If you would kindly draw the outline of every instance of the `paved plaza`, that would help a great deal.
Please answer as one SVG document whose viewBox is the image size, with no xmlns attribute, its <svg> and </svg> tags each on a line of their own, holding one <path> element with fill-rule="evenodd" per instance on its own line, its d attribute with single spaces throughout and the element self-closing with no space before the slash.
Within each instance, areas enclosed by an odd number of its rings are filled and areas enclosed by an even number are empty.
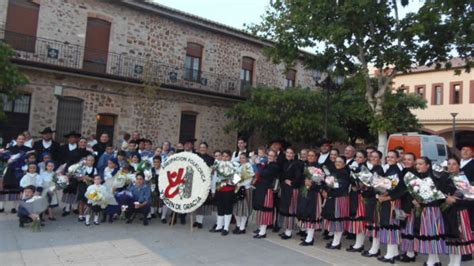
<svg viewBox="0 0 474 266">
<path fill-rule="evenodd" d="M 318 234 L 314 247 L 299 247 L 299 236 L 287 241 L 281 240 L 275 233 L 269 233 L 267 239 L 259 240 L 253 239 L 250 232 L 244 235 L 231 235 L 225 236 L 209 233 L 207 229 L 212 225 L 213 221 L 210 217 L 205 220 L 206 229 L 196 230 L 191 233 L 189 226 L 177 225 L 173 227 L 161 224 L 159 220 L 153 219 L 148 227 L 143 226 L 138 219 L 132 224 L 126 224 L 122 221 L 87 227 L 77 221 L 75 216 L 59 217 L 57 221 L 47 221 L 41 232 L 33 233 L 29 227 L 19 228 L 16 216 L 9 213 L 1 213 L 0 218 L 0 265 L 191 265 L 195 264 L 206 265 L 347 265 L 381 265 L 376 259 L 367 259 L 357 254 L 349 253 L 343 250 L 339 251 L 328 250 L 324 248 L 325 243 Z M 343 249 L 347 248 L 350 242 L 346 240 L 343 244 Z M 403 265 L 421 265 L 422 258 L 415 264 L 400 264 Z M 248 232 L 255 227 L 250 225 Z M 442 262 L 447 262 L 445 257 Z"/>
</svg>

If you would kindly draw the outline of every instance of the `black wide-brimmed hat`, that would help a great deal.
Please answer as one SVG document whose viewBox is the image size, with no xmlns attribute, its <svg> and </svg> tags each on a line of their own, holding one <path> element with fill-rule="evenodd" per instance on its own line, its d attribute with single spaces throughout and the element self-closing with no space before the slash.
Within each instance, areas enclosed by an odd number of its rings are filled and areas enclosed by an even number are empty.
<svg viewBox="0 0 474 266">
<path fill-rule="evenodd" d="M 53 130 L 49 127 L 47 127 L 43 129 L 40 133 L 41 134 L 53 133 L 56 131 L 54 130 Z"/>
<path fill-rule="evenodd" d="M 69 133 L 64 135 L 65 138 L 70 138 L 68 137 L 74 136 L 78 138 L 80 138 L 82 135 L 74 130 L 70 132 Z"/>
</svg>

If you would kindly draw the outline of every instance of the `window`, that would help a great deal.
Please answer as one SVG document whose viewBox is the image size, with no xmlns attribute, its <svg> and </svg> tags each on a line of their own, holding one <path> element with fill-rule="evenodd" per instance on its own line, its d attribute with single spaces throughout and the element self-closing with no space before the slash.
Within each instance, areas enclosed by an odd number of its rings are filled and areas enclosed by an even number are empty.
<svg viewBox="0 0 474 266">
<path fill-rule="evenodd" d="M 443 103 L 443 84 L 441 83 L 435 83 L 437 84 L 432 84 L 432 97 L 431 99 L 432 105 L 442 105 Z"/>
<path fill-rule="evenodd" d="M 197 117 L 197 113 L 191 112 L 182 112 L 181 115 L 180 127 L 179 142 L 182 143 L 187 140 L 190 139 L 194 139 L 195 137 L 196 123 Z"/>
<path fill-rule="evenodd" d="M 1 104 L 5 113 L 5 119 L 0 121 L 0 137 L 3 138 L 4 143 L 9 141 L 16 137 L 18 133 L 23 131 L 28 130 L 30 111 L 31 95 L 21 95 L 13 100 L 9 100 L 6 95 L 0 93 L 0 98 Z"/>
<path fill-rule="evenodd" d="M 83 69 L 89 71 L 96 73 L 106 73 L 110 34 L 111 23 L 107 21 L 95 18 L 87 18 L 87 25 L 84 56 Z"/>
<path fill-rule="evenodd" d="M 296 75 L 296 71 L 292 69 L 290 71 L 289 69 L 286 75 L 286 88 L 290 88 L 295 87 Z"/>
<path fill-rule="evenodd" d="M 446 146 L 442 144 L 437 144 L 437 148 L 438 156 L 446 156 Z"/>
<path fill-rule="evenodd" d="M 450 102 L 452 104 L 462 104 L 462 83 L 451 83 L 451 87 Z"/>
<path fill-rule="evenodd" d="M 187 49 L 185 61 L 184 78 L 184 79 L 192 81 L 196 81 L 200 82 L 201 77 L 201 73 L 202 55 L 203 48 L 201 45 L 194 43 L 188 43 L 187 45 Z"/>
<path fill-rule="evenodd" d="M 420 97 L 425 98 L 425 87 L 426 89 L 425 85 L 419 85 L 421 86 L 416 86 L 415 89 L 415 93 L 420 96 Z"/>
<path fill-rule="evenodd" d="M 5 41 L 13 47 L 14 49 L 29 52 L 35 52 L 36 35 L 38 23 L 39 5 L 27 0 L 9 0 L 8 3 L 7 18 L 5 28 Z"/>
<path fill-rule="evenodd" d="M 245 89 L 251 86 L 253 81 L 253 79 L 254 59 L 249 57 L 243 57 L 242 62 L 242 66 L 240 74 L 241 85 L 241 89 Z"/>
<path fill-rule="evenodd" d="M 474 80 L 471 80 L 470 83 L 470 103 L 474 103 Z"/>
<path fill-rule="evenodd" d="M 83 101 L 80 99 L 72 97 L 59 97 L 58 100 L 58 104 L 56 126 L 56 132 L 55 137 L 57 141 L 61 142 L 65 141 L 64 135 L 73 130 L 77 132 L 81 132 L 82 123 L 82 119 Z"/>
</svg>

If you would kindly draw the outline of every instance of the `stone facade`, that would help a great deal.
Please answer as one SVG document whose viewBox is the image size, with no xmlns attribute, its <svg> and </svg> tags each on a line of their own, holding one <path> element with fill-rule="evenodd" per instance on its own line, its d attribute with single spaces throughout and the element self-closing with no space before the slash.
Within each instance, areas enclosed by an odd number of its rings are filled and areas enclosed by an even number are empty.
<svg viewBox="0 0 474 266">
<path fill-rule="evenodd" d="M 165 69 L 175 69 L 182 77 L 187 42 L 200 43 L 204 47 L 201 69 L 209 79 L 210 86 L 191 84 L 184 85 L 206 92 L 220 93 L 224 96 L 216 97 L 202 93 L 187 94 L 183 91 L 160 88 L 152 94 L 145 92 L 142 85 L 124 82 L 112 79 L 101 79 L 85 75 L 74 75 L 65 71 L 53 73 L 46 67 L 24 69 L 31 82 L 26 89 L 32 95 L 29 128 L 34 135 L 47 125 L 55 128 L 58 99 L 53 92 L 55 86 L 63 87 L 62 96 L 75 97 L 83 100 L 82 133 L 88 135 L 96 132 L 97 114 L 113 114 L 117 118 L 114 132 L 115 140 L 119 140 L 119 134 L 138 130 L 155 142 L 162 142 L 166 140 L 176 143 L 179 137 L 180 117 L 182 111 L 191 111 L 197 113 L 196 139 L 208 141 L 212 148 L 233 148 L 237 133 L 226 134 L 222 129 L 228 121 L 224 114 L 226 110 L 236 102 L 236 98 L 226 98 L 225 94 L 236 96 L 240 95 L 240 86 L 229 89 L 223 86 L 222 77 L 232 80 L 239 80 L 243 56 L 255 58 L 253 84 L 261 84 L 284 88 L 286 83 L 285 66 L 272 64 L 263 54 L 264 44 L 260 41 L 234 29 L 232 34 L 228 34 L 229 28 L 198 18 L 194 18 L 198 22 L 213 28 L 222 28 L 222 32 L 183 21 L 172 16 L 177 14 L 192 20 L 193 16 L 166 8 L 143 3 L 143 1 L 130 1 L 137 5 L 133 8 L 119 1 L 75 0 L 35 0 L 40 6 L 37 37 L 53 41 L 46 46 L 58 49 L 60 53 L 56 63 L 48 59 L 47 63 L 67 67 L 82 68 L 83 50 L 78 50 L 73 54 L 66 55 L 60 49 L 67 49 L 84 46 L 88 17 L 98 18 L 111 22 L 107 73 L 112 74 L 116 69 L 112 55 L 156 61 Z M 313 82 L 310 71 L 304 69 L 301 61 L 295 64 L 297 86 L 312 87 Z M 18 57 L 26 61 L 42 62 L 47 55 L 39 53 L 38 48 L 35 54 L 19 53 Z M 0 28 L 5 28 L 8 0 L 0 0 Z M 170 12 L 169 16 L 162 16 L 160 12 Z M 133 76 L 142 80 L 146 78 Z"/>
</svg>

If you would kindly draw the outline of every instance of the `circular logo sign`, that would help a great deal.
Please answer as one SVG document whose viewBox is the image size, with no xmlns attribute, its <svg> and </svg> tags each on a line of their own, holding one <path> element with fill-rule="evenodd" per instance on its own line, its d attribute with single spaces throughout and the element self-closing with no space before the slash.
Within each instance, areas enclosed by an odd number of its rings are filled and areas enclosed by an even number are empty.
<svg viewBox="0 0 474 266">
<path fill-rule="evenodd" d="M 171 156 L 162 164 L 159 176 L 159 188 L 160 196 L 167 207 L 178 213 L 189 213 L 194 211 L 206 201 L 211 185 L 211 171 L 202 158 L 193 153 L 187 152 L 182 152 Z"/>
</svg>

